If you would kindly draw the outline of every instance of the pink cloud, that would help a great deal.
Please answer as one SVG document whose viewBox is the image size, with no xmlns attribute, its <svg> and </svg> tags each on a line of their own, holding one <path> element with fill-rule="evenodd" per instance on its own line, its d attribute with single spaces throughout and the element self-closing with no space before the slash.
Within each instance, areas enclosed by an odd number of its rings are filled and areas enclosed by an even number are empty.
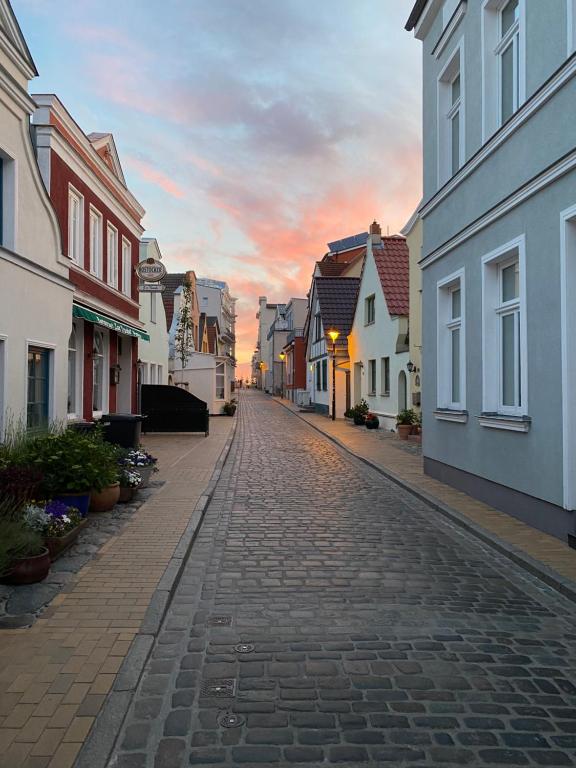
<svg viewBox="0 0 576 768">
<path fill-rule="evenodd" d="M 161 171 L 142 159 L 132 156 L 124 154 L 122 160 L 124 164 L 138 174 L 142 179 L 159 187 L 168 194 L 178 199 L 182 199 L 186 197 L 186 191 Z"/>
</svg>

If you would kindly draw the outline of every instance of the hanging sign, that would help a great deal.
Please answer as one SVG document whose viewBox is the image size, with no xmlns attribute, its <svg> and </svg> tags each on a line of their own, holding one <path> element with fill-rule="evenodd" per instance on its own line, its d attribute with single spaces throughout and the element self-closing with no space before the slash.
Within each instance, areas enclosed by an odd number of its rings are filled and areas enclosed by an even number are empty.
<svg viewBox="0 0 576 768">
<path fill-rule="evenodd" d="M 139 279 L 147 283 L 159 282 L 167 273 L 166 269 L 161 262 L 153 258 L 149 258 L 138 263 L 135 269 Z"/>
<path fill-rule="evenodd" d="M 162 284 L 158 283 L 154 283 L 150 282 L 151 283 L 140 283 L 138 287 L 139 292 L 163 292 L 166 290 L 166 286 Z"/>
</svg>

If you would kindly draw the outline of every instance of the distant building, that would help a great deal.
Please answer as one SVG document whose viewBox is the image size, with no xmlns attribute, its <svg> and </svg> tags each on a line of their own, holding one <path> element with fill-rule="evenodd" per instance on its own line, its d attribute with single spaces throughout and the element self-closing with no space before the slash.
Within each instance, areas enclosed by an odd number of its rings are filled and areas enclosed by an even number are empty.
<svg viewBox="0 0 576 768">
<path fill-rule="evenodd" d="M 270 392 L 272 391 L 272 372 L 270 368 L 270 353 L 269 349 L 270 343 L 268 336 L 269 331 L 276 314 L 277 304 L 267 302 L 266 296 L 259 296 L 259 308 L 256 317 L 258 320 L 258 336 L 255 353 L 255 364 L 254 371 L 256 378 L 256 384 L 259 389 Z"/>
<path fill-rule="evenodd" d="M 421 412 L 422 372 L 422 271 L 419 263 L 422 256 L 422 222 L 417 210 L 411 217 L 400 233 L 405 236 L 409 252 L 409 364 L 410 390 L 412 397 L 412 406 L 417 412 Z"/>
<path fill-rule="evenodd" d="M 161 292 L 151 291 L 140 291 L 140 318 L 149 336 L 149 340 L 140 339 L 138 343 L 138 357 L 140 384 L 167 384 L 169 369 L 169 350 L 168 333 L 165 310 Z M 153 238 L 142 238 L 140 242 L 140 262 L 150 258 L 160 261 L 162 257 L 157 240 Z"/>
</svg>

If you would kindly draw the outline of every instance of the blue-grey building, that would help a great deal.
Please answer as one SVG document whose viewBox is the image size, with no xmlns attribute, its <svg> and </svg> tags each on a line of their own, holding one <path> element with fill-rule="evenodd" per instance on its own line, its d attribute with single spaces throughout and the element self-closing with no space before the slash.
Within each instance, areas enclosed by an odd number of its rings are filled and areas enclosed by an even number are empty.
<svg viewBox="0 0 576 768">
<path fill-rule="evenodd" d="M 420 211 L 423 221 L 423 446 L 425 472 L 562 539 L 575 531 L 576 477 L 576 0 L 417 0 L 405 27 L 423 42 L 424 197 Z"/>
</svg>

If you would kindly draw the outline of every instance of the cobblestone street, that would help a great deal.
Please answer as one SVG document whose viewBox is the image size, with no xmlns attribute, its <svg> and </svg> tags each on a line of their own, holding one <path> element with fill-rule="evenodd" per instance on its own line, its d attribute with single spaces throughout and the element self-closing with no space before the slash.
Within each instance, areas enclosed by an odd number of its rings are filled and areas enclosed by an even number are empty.
<svg viewBox="0 0 576 768">
<path fill-rule="evenodd" d="M 367 466 L 349 456 L 294 415 L 264 395 L 251 391 L 241 394 L 236 438 L 125 722 L 110 764 L 115 768 L 178 768 L 189 765 L 424 766 L 576 766 L 576 606 Z"/>
</svg>

